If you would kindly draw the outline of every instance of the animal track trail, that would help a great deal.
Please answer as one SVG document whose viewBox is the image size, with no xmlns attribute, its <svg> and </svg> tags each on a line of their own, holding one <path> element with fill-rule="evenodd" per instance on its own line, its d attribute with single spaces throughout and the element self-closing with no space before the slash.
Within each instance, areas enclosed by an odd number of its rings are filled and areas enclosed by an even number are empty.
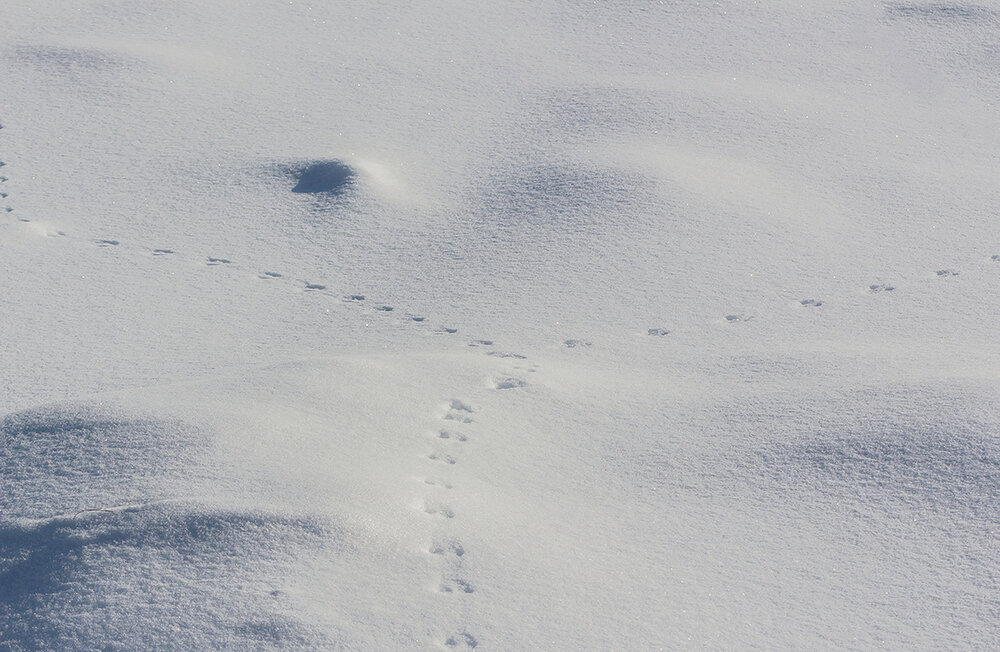
<svg viewBox="0 0 1000 652">
<path fill-rule="evenodd" d="M 172 248 L 140 246 L 114 238 L 101 236 L 82 237 L 59 231 L 54 233 L 73 241 L 84 242 L 99 248 L 115 249 L 162 259 L 173 259 L 212 268 L 227 268 L 236 274 L 246 274 L 258 280 L 283 284 L 294 287 L 305 293 L 316 293 L 336 298 L 329 285 L 311 280 L 297 280 L 294 275 L 260 267 L 256 269 L 231 258 L 215 255 L 196 257 Z M 400 322 L 426 328 L 429 317 L 406 312 Z M 338 296 L 339 303 L 356 304 L 364 304 L 368 299 L 366 295 L 358 293 L 345 293 Z M 372 306 L 373 311 L 389 315 L 398 309 L 392 305 L 379 303 Z M 440 331 L 448 334 L 457 333 L 457 328 L 441 327 Z M 26 218 L 22 218 L 21 222 L 31 222 Z M 14 209 L 7 207 L 8 213 Z"/>
<path fill-rule="evenodd" d="M 456 533 L 456 514 L 449 504 L 427 497 L 423 505 L 424 513 L 436 519 L 436 524 L 426 551 L 435 569 L 436 583 L 428 586 L 430 593 L 445 601 L 442 605 L 459 617 L 472 604 L 478 589 L 468 575 L 467 550 Z M 457 429 L 452 426 L 472 424 L 476 409 L 466 401 L 458 398 L 451 398 L 443 406 L 437 417 L 449 426 L 432 431 L 432 438 L 451 451 L 470 450 L 464 447 L 472 441 L 464 430 Z M 464 629 L 460 630 L 437 640 L 435 644 L 441 646 L 442 640 L 446 649 L 475 649 L 479 644 L 478 638 Z M 441 450 L 437 450 L 427 455 L 427 459 L 439 463 L 445 469 L 459 461 L 453 456 Z M 429 478 L 424 480 L 429 497 L 444 488 L 453 488 L 446 482 Z"/>
<path fill-rule="evenodd" d="M 0 194 L 0 198 L 5 200 L 9 198 L 9 193 L 4 189 Z M 4 208 L 4 212 L 9 214 L 13 212 L 14 208 L 7 204 Z M 8 178 L 4 175 L 0 175 L 0 184 L 6 184 Z M 6 167 L 6 162 L 0 159 L 0 168 Z M 5 127 L 0 123 L 0 131 Z M 20 221 L 30 221 L 25 218 Z M 59 235 L 63 235 L 61 231 Z"/>
</svg>

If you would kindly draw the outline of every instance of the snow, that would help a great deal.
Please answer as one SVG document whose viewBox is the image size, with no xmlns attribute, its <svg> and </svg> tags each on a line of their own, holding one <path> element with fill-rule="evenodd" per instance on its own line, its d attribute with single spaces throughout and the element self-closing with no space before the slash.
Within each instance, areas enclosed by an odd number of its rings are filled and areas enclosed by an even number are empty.
<svg viewBox="0 0 1000 652">
<path fill-rule="evenodd" d="M 990 649 L 999 646 L 1000 349 L 995 329 L 1000 272 L 996 29 L 1000 12 L 988 4 L 925 2 L 532 2 L 392 7 L 363 3 L 174 2 L 6 0 L 0 18 L 0 649 L 524 649 L 793 648 Z"/>
</svg>

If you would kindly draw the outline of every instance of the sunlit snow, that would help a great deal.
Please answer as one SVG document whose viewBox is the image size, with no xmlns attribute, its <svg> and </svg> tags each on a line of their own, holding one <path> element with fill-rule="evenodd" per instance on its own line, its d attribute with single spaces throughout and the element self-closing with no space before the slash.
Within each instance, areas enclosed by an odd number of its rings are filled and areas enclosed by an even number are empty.
<svg viewBox="0 0 1000 652">
<path fill-rule="evenodd" d="M 1000 9 L 990 3 L 817 1 L 415 3 L 79 0 L 3 0 L 0 23 L 0 650 L 301 649 L 327 650 L 990 649 L 1000 648 L 1000 226 Z"/>
</svg>

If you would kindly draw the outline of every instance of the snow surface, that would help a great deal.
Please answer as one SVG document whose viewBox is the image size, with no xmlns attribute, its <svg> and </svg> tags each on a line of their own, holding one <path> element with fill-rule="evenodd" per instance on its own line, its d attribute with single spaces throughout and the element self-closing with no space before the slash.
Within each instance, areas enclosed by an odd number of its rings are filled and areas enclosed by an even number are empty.
<svg viewBox="0 0 1000 652">
<path fill-rule="evenodd" d="M 0 650 L 95 649 L 993 649 L 1000 647 L 1000 314 L 1000 110 L 1000 6 L 954 2 L 586 2 L 419 3 L 81 0 L 3 0 L 0 17 Z"/>
</svg>

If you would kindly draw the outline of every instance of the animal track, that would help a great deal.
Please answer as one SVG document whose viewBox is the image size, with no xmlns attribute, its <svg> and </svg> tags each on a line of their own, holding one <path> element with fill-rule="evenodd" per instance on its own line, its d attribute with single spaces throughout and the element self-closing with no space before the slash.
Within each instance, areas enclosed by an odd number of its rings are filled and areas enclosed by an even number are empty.
<svg viewBox="0 0 1000 652">
<path fill-rule="evenodd" d="M 463 557 L 466 551 L 459 541 L 455 540 L 448 540 L 446 541 L 440 541 L 431 545 L 429 552 L 436 555 L 453 555 L 457 557 Z"/>
<path fill-rule="evenodd" d="M 325 290 L 327 286 L 320 284 L 310 283 L 306 283 L 304 289 L 307 291 L 318 291 Z"/>
<path fill-rule="evenodd" d="M 441 505 L 425 505 L 424 512 L 429 515 L 439 515 L 448 519 L 453 519 L 455 515 L 454 511 L 449 507 Z"/>
<path fill-rule="evenodd" d="M 465 434 L 445 430 L 439 431 L 438 437 L 441 439 L 451 440 L 455 440 L 459 442 L 468 442 L 468 438 Z"/>
<path fill-rule="evenodd" d="M 803 299 L 799 301 L 801 305 L 807 307 L 818 307 L 823 305 L 823 301 L 812 299 Z"/>
<path fill-rule="evenodd" d="M 282 274 L 275 272 L 269 271 L 265 271 L 260 274 L 259 278 L 264 279 L 273 279 L 282 278 Z"/>
<path fill-rule="evenodd" d="M 995 254 L 991 256 L 991 260 L 996 261 L 1000 261 L 1000 254 Z"/>
<path fill-rule="evenodd" d="M 493 381 L 494 388 L 498 390 L 521 388 L 527 386 L 527 382 L 522 379 L 514 377 L 507 377 L 503 378 L 495 379 Z"/>
<path fill-rule="evenodd" d="M 433 452 L 427 456 L 430 460 L 451 465 L 456 464 L 457 460 L 451 456 L 445 453 Z"/>
<path fill-rule="evenodd" d="M 101 239 L 94 242 L 100 247 L 118 246 L 121 242 L 114 240 Z"/>
<path fill-rule="evenodd" d="M 476 638 L 467 632 L 461 632 L 461 633 L 447 637 L 445 645 L 451 648 L 466 647 L 464 648 L 473 649 L 478 646 L 478 642 Z"/>
<path fill-rule="evenodd" d="M 410 319 L 415 322 L 424 322 L 426 319 L 426 317 L 420 316 L 416 316 L 410 315 Z"/>
<path fill-rule="evenodd" d="M 449 404 L 447 412 L 443 415 L 442 419 L 468 424 L 474 422 L 470 415 L 474 413 L 474 409 L 460 400 L 456 399 L 452 399 Z"/>
<path fill-rule="evenodd" d="M 575 339 L 567 339 L 562 343 L 568 348 L 588 347 L 593 346 L 591 342 L 585 340 Z"/>
<path fill-rule="evenodd" d="M 212 266 L 223 264 L 230 264 L 233 262 L 228 259 L 213 257 L 207 257 L 207 265 Z"/>
<path fill-rule="evenodd" d="M 741 314 L 730 314 L 725 316 L 726 321 L 730 323 L 743 322 L 747 322 L 754 318 L 752 315 L 748 316 Z"/>
<path fill-rule="evenodd" d="M 438 329 L 438 331 L 443 333 L 450 334 L 454 334 L 458 332 L 458 328 L 452 328 L 443 326 Z"/>
<path fill-rule="evenodd" d="M 959 272 L 953 269 L 940 269 L 935 272 L 938 277 L 951 277 L 958 276 Z"/>
<path fill-rule="evenodd" d="M 666 336 L 671 332 L 665 328 L 651 328 L 647 330 L 647 334 L 651 336 Z"/>
<path fill-rule="evenodd" d="M 526 356 L 520 354 L 509 352 L 494 351 L 490 351 L 486 353 L 489 356 L 500 358 L 518 359 L 522 360 L 527 359 Z"/>
<path fill-rule="evenodd" d="M 887 292 L 891 292 L 896 289 L 894 286 L 881 284 L 874 284 L 867 287 L 871 293 Z"/>
<path fill-rule="evenodd" d="M 493 346 L 493 341 L 489 340 L 480 339 L 471 341 L 468 345 L 474 347 L 483 346 Z"/>
<path fill-rule="evenodd" d="M 154 256 L 171 255 L 175 253 L 173 250 L 167 249 L 154 249 L 152 253 Z"/>
<path fill-rule="evenodd" d="M 394 308 L 393 306 L 383 305 L 379 305 L 374 308 L 374 310 L 382 312 L 391 312 L 395 309 Z"/>
<path fill-rule="evenodd" d="M 424 483 L 431 486 L 439 487 L 445 489 L 452 489 L 453 485 L 445 481 L 426 478 L 428 479 L 424 479 Z"/>
<path fill-rule="evenodd" d="M 445 593 L 463 593 L 470 594 L 475 592 L 474 588 L 468 581 L 460 579 L 444 580 L 439 589 L 440 592 Z"/>
<path fill-rule="evenodd" d="M 356 295 L 349 295 L 344 298 L 345 301 L 350 302 L 360 302 L 365 301 L 366 297 L 364 295 L 360 295 L 354 294 Z"/>
</svg>

